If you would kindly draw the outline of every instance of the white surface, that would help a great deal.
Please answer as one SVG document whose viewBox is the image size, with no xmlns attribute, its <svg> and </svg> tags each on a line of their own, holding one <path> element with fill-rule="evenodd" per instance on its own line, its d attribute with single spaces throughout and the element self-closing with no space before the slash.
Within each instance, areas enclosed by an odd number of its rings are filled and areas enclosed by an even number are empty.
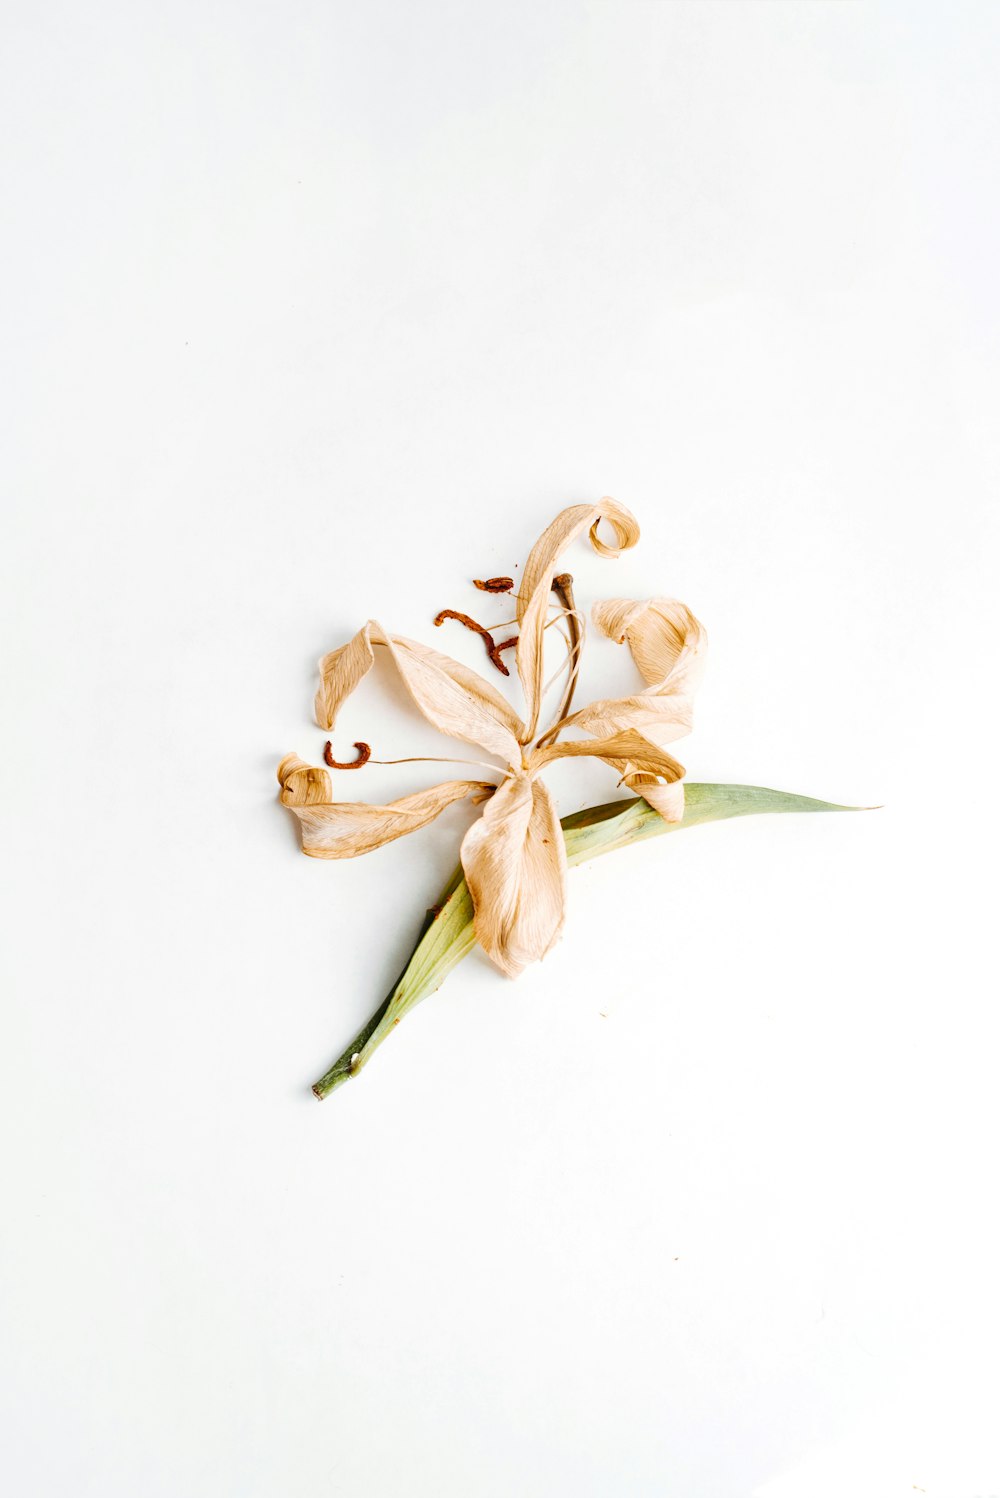
<svg viewBox="0 0 1000 1498">
<path fill-rule="evenodd" d="M 36 5 L 9 19 L 4 55 L 8 520 L 1 603 L 13 649 L 5 686 L 8 1015 L 4 1048 L 3 1488 L 18 1497 L 285 1498 L 287 1494 L 739 1498 L 998 1493 L 995 926 L 995 532 L 986 507 L 997 477 L 997 7 L 991 6 L 533 4 Z M 674 592 L 706 621 L 713 651 L 695 734 L 679 747 L 692 779 L 760 782 L 887 809 L 867 817 L 763 819 L 690 831 L 575 872 L 564 944 L 514 986 L 473 957 L 389 1041 L 363 1076 L 319 1108 L 306 1089 L 380 998 L 453 861 L 465 813 L 353 865 L 306 861 L 275 798 L 274 765 L 291 748 L 315 758 L 325 736 L 310 722 L 314 659 L 371 615 L 481 661 L 477 641 L 429 628 L 436 609 L 482 603 L 466 579 L 512 566 L 562 504 L 610 492 L 636 511 L 642 546 L 616 565 L 573 552 L 581 594 Z M 365 736 L 384 757 L 436 749 L 381 681 L 345 711 L 340 746 Z M 349 784 L 370 797 L 432 782 L 438 766 L 403 766 Z M 594 766 L 558 781 L 563 812 L 615 793 Z M 591 680 L 626 670 L 606 644 Z"/>
</svg>

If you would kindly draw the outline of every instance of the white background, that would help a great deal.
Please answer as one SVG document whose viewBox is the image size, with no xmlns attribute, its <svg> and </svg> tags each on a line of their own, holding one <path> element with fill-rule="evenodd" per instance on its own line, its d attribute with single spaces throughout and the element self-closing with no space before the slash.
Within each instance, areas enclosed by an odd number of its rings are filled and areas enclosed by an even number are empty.
<svg viewBox="0 0 1000 1498">
<path fill-rule="evenodd" d="M 121 1498 L 411 1498 L 990 1496 L 999 1492 L 995 988 L 995 530 L 987 507 L 997 480 L 998 8 L 982 5 L 538 3 L 99 3 L 11 9 L 3 52 L 6 547 L 4 551 L 7 1007 L 0 1090 L 5 1148 L 1 1479 L 10 1494 Z M 558 508 L 609 492 L 635 510 L 644 540 L 617 564 L 573 551 L 579 595 L 676 593 L 707 623 L 712 653 L 694 735 L 679 747 L 692 780 L 748 781 L 886 808 L 860 817 L 760 819 L 699 829 L 612 856 L 572 875 L 564 943 L 513 985 L 476 954 L 383 1047 L 364 1074 L 319 1107 L 307 1089 L 384 994 L 454 859 L 468 809 L 355 864 L 304 860 L 273 776 L 283 753 L 321 754 L 310 711 L 316 658 L 371 616 L 483 664 L 479 641 L 429 622 L 444 605 L 503 617 L 467 580 L 514 567 Z M 364 736 L 382 757 L 448 751 L 379 672 L 344 712 L 337 748 Z M 456 772 L 417 764 L 342 780 L 344 793 L 378 800 Z M 618 793 L 596 764 L 555 777 L 562 813 Z M 635 679 L 618 651 L 595 643 L 583 689 Z"/>
</svg>

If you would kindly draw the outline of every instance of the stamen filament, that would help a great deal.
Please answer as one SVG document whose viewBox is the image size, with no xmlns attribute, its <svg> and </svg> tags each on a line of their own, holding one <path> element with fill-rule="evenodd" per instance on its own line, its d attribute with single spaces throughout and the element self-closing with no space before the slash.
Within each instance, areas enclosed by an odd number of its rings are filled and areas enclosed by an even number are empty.
<svg viewBox="0 0 1000 1498">
<path fill-rule="evenodd" d="M 538 748 L 548 742 L 554 742 L 564 721 L 569 713 L 578 677 L 582 651 L 584 627 L 582 617 L 576 608 L 572 588 L 573 579 L 571 574 L 565 573 L 552 578 L 552 589 L 563 604 L 570 636 L 570 654 L 571 670 L 562 701 L 554 723 L 537 741 Z"/>
<path fill-rule="evenodd" d="M 392 765 L 415 762 L 430 762 L 447 764 L 456 763 L 474 765 L 496 772 L 501 768 L 496 764 L 463 757 L 421 756 L 410 756 L 386 760 L 369 759 L 368 763 L 375 765 Z"/>
<path fill-rule="evenodd" d="M 541 695 L 543 699 L 552 686 L 566 671 L 570 667 L 572 646 L 568 632 L 562 626 L 561 618 L 557 618 L 550 621 L 549 625 L 544 626 L 547 630 L 553 624 L 567 646 L 567 653 L 564 659 L 543 685 Z"/>
</svg>

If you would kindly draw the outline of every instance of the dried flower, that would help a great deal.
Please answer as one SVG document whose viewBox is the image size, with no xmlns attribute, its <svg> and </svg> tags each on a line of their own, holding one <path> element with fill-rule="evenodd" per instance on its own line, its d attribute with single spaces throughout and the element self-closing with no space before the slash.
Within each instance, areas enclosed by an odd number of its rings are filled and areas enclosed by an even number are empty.
<svg viewBox="0 0 1000 1498">
<path fill-rule="evenodd" d="M 321 727 L 333 729 L 341 705 L 371 668 L 376 647 L 387 651 L 421 713 L 436 728 L 498 758 L 499 780 L 452 780 L 384 806 L 335 800 L 328 772 L 289 755 L 278 768 L 282 802 L 300 818 L 305 853 L 322 858 L 355 857 L 425 825 L 457 799 L 486 797 L 482 812 L 461 843 L 461 860 L 473 905 L 476 938 L 497 966 L 510 977 L 550 951 L 564 927 L 566 855 L 556 808 L 541 772 L 563 757 L 599 757 L 631 788 L 637 788 L 667 822 L 683 817 L 683 768 L 665 748 L 690 730 L 693 695 L 704 658 L 705 631 L 686 606 L 672 599 L 608 600 L 595 606 L 593 618 L 600 631 L 627 645 L 647 685 L 644 690 L 568 712 L 579 666 L 579 633 L 569 640 L 570 686 L 557 717 L 540 735 L 546 630 L 551 621 L 576 610 L 551 602 L 559 560 L 567 547 L 586 532 L 599 554 L 613 557 L 637 542 L 639 529 L 631 513 L 611 499 L 565 509 L 544 532 L 529 554 L 517 599 L 516 665 L 525 703 L 524 720 L 488 681 L 444 654 L 389 632 L 371 619 L 350 642 L 322 658 L 316 712 Z M 602 518 L 614 529 L 617 544 L 608 546 L 597 534 Z M 434 622 L 450 616 L 488 634 L 466 616 L 445 609 Z M 588 736 L 561 741 L 560 735 L 571 728 Z M 558 575 L 563 597 L 571 581 Z"/>
<path fill-rule="evenodd" d="M 321 661 L 315 716 L 322 728 L 333 730 L 341 706 L 371 669 L 376 648 L 387 652 L 420 712 L 435 728 L 494 757 L 491 763 L 471 759 L 494 777 L 447 781 L 384 805 L 335 800 L 329 771 L 356 770 L 374 761 L 368 743 L 356 742 L 357 759 L 340 762 L 327 741 L 323 769 L 290 754 L 279 764 L 280 799 L 300 821 L 303 851 L 313 857 L 339 859 L 365 854 L 426 825 L 454 802 L 467 799 L 483 808 L 461 841 L 461 866 L 428 914 L 419 940 L 396 986 L 312 1090 L 320 1099 L 358 1072 L 407 1011 L 433 990 L 478 941 L 501 971 L 513 977 L 552 948 L 564 926 L 566 867 L 682 826 L 762 812 L 809 812 L 853 809 L 752 785 L 694 785 L 686 806 L 683 769 L 666 748 L 691 729 L 693 697 L 705 663 L 705 630 L 685 605 L 671 598 L 611 599 L 595 604 L 591 617 L 601 633 L 628 647 L 646 688 L 571 711 L 585 634 L 569 574 L 555 572 L 565 548 L 585 533 L 601 556 L 615 556 L 638 541 L 638 523 L 623 506 L 606 499 L 564 509 L 533 546 L 516 597 L 517 636 L 497 643 L 492 632 L 458 610 L 442 609 L 433 622 L 455 619 L 482 636 L 494 667 L 509 676 L 500 652 L 513 647 L 524 704 L 523 718 L 489 681 L 449 657 L 413 640 L 390 634 L 374 619 Z M 639 796 L 559 818 L 541 773 L 558 758 L 596 756 Z M 559 709 L 550 725 L 539 732 L 544 693 L 543 665 L 546 630 L 565 625 L 567 679 Z M 514 584 L 500 576 L 474 583 L 479 590 L 501 594 Z M 615 530 L 614 546 L 597 535 L 601 519 Z M 584 737 L 560 739 L 569 730 Z"/>
</svg>

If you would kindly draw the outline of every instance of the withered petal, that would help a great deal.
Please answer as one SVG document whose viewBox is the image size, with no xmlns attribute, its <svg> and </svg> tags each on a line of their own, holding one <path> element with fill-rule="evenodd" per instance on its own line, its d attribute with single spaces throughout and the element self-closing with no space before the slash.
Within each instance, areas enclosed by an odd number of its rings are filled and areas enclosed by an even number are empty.
<svg viewBox="0 0 1000 1498">
<path fill-rule="evenodd" d="M 291 753 L 278 766 L 278 778 L 281 785 L 280 801 L 299 818 L 303 852 L 312 857 L 331 859 L 355 857 L 369 852 L 425 826 L 452 804 L 467 797 L 492 793 L 493 784 L 475 781 L 448 781 L 384 805 L 334 801 L 329 771 L 309 764 Z"/>
<path fill-rule="evenodd" d="M 554 802 L 545 784 L 524 774 L 506 779 L 485 807 L 482 815 L 466 833 L 461 849 L 461 861 L 474 906 L 476 937 L 492 961 L 507 975 L 515 978 L 526 965 L 543 957 L 559 939 L 564 923 L 566 858 L 564 841 Z"/>
<path fill-rule="evenodd" d="M 517 613 L 520 630 L 517 651 L 518 672 L 526 702 L 525 742 L 531 741 L 537 730 L 544 676 L 543 656 L 544 636 L 551 586 L 561 556 L 567 547 L 585 531 L 589 532 L 591 543 L 600 555 L 612 557 L 635 545 L 639 538 L 639 525 L 630 511 L 609 497 L 596 504 L 578 504 L 564 509 L 542 534 L 530 552 L 521 580 L 518 596 Z M 601 519 L 607 520 L 615 531 L 617 544 L 611 547 L 597 536 Z"/>
<path fill-rule="evenodd" d="M 372 667 L 375 645 L 387 648 L 409 693 L 422 715 L 439 731 L 479 746 L 515 766 L 520 764 L 521 721 L 508 701 L 478 673 L 421 643 L 387 633 L 378 622 L 370 619 L 348 644 L 326 655 L 320 662 L 320 685 L 316 700 L 316 718 L 322 728 L 332 729 L 341 705 Z"/>
</svg>

